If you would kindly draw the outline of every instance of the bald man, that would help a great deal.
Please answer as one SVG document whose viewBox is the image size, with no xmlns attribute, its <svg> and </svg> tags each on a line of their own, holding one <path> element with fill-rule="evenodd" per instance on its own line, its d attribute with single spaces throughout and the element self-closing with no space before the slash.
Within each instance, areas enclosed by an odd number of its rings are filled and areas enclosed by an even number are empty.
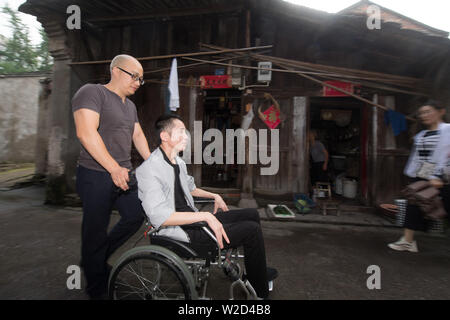
<svg viewBox="0 0 450 320">
<path fill-rule="evenodd" d="M 99 84 L 86 84 L 77 91 L 72 100 L 72 106 L 77 136 L 81 144 L 77 170 L 77 191 L 83 203 L 81 263 L 87 282 L 86 293 L 93 299 L 103 299 L 107 297 L 107 284 L 109 273 L 108 257 L 139 229 L 143 221 L 143 213 L 136 187 L 129 178 L 129 172 L 132 168 L 131 161 L 132 143 L 145 161 L 151 154 L 146 138 L 138 121 L 136 106 L 127 98 L 135 93 L 143 83 L 143 68 L 135 58 L 127 55 L 118 55 L 110 63 L 111 81 L 105 85 Z M 118 209 L 121 218 L 109 233 L 107 232 L 112 208 Z"/>
</svg>

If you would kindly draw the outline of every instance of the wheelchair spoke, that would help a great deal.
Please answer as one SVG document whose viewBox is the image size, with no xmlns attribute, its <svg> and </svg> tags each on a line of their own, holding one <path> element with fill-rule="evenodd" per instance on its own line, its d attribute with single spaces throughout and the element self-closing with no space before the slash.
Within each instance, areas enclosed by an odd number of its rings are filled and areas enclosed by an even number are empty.
<svg viewBox="0 0 450 320">
<path fill-rule="evenodd" d="M 116 283 L 116 287 L 120 286 L 129 288 L 129 289 L 133 291 L 124 291 L 125 288 L 120 290 L 121 294 L 121 298 L 123 299 L 128 296 L 131 295 L 138 295 L 141 299 L 145 299 L 145 295 L 143 294 L 142 289 L 131 285 L 127 283 L 119 282 L 117 279 Z"/>
<path fill-rule="evenodd" d="M 139 281 L 144 287 L 145 289 L 149 290 L 145 284 L 144 282 L 146 281 L 151 282 L 149 281 L 142 276 L 137 273 L 134 270 L 131 265 L 131 264 L 128 266 L 131 270 L 130 274 L 131 273 L 136 276 L 136 277 Z"/>
<path fill-rule="evenodd" d="M 114 288 L 115 298 L 122 299 L 184 299 L 186 298 L 183 286 L 173 269 L 162 263 L 156 260 L 148 259 L 133 259 L 120 270 L 115 280 Z"/>
<path fill-rule="evenodd" d="M 137 290 L 141 290 L 141 288 L 131 285 L 128 283 L 123 279 L 117 279 L 115 283 L 117 285 L 119 285 L 130 288 L 131 289 Z M 120 282 L 123 281 L 125 282 Z"/>
<path fill-rule="evenodd" d="M 116 286 L 119 285 L 124 287 L 128 287 L 130 289 L 135 291 L 130 292 L 131 295 L 131 293 L 138 294 L 140 297 L 143 293 L 144 296 L 142 297 L 144 300 L 145 296 L 145 289 L 144 291 L 141 287 L 137 287 L 130 284 L 124 279 L 121 277 L 119 280 L 119 276 L 118 279 L 116 281 Z M 122 291 L 121 291 L 122 293 L 124 292 Z M 125 281 L 123 282 L 120 281 Z"/>
<path fill-rule="evenodd" d="M 123 299 L 127 298 L 129 296 L 135 296 L 136 294 L 141 298 L 139 299 L 145 300 L 145 295 L 140 296 L 142 295 L 138 292 L 134 291 L 129 292 L 125 291 L 121 291 L 122 294 L 121 297 Z"/>
<path fill-rule="evenodd" d="M 171 295 L 172 294 L 176 296 L 180 295 L 179 294 L 175 292 L 173 293 L 168 292 L 170 288 L 175 286 L 179 284 L 176 283 L 166 287 L 164 291 L 159 288 L 160 287 L 155 288 L 165 297 L 168 298 L 167 295 Z"/>
</svg>

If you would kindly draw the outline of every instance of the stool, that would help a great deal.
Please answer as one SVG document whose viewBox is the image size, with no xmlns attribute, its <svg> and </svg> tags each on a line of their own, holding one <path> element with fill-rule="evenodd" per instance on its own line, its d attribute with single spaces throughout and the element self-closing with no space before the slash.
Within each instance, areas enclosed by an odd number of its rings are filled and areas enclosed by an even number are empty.
<svg viewBox="0 0 450 320">
<path fill-rule="evenodd" d="M 323 215 L 327 215 L 327 210 L 335 210 L 337 216 L 340 216 L 340 203 L 336 201 L 329 201 L 325 200 L 322 205 L 322 213 Z"/>
<path fill-rule="evenodd" d="M 316 186 L 315 188 L 317 191 L 318 192 L 322 191 L 327 193 L 327 197 L 331 199 L 332 195 L 331 188 L 331 184 L 328 182 L 316 182 Z"/>
</svg>

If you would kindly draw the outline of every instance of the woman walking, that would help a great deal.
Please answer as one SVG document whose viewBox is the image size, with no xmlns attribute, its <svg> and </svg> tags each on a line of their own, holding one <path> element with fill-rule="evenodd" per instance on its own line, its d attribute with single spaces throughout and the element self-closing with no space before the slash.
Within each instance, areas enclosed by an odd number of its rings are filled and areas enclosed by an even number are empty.
<svg viewBox="0 0 450 320">
<path fill-rule="evenodd" d="M 448 169 L 450 153 L 450 124 L 442 122 L 445 114 L 445 108 L 435 102 L 431 101 L 419 108 L 418 113 L 419 120 L 427 128 L 417 134 L 414 138 L 414 147 L 412 151 L 404 173 L 412 179 L 412 182 L 423 180 L 428 181 L 430 185 L 440 190 L 440 195 L 442 198 L 446 212 L 450 213 L 450 186 L 444 177 L 444 172 Z M 387 245 L 394 250 L 401 251 L 418 252 L 417 242 L 413 239 L 415 231 L 425 231 L 427 227 L 425 216 L 420 207 L 416 205 L 408 204 L 406 210 L 404 229 L 404 233 L 399 241 Z"/>
</svg>

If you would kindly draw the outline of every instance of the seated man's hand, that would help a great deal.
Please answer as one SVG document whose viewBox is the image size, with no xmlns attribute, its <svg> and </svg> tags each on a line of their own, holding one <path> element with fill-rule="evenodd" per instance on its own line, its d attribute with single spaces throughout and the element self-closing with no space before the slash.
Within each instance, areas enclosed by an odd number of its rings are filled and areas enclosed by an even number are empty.
<svg viewBox="0 0 450 320">
<path fill-rule="evenodd" d="M 216 214 L 218 209 L 220 209 L 224 211 L 229 211 L 229 210 L 227 206 L 224 201 L 220 195 L 216 194 L 214 198 L 215 202 L 214 203 L 214 209 L 213 214 Z"/>
<path fill-rule="evenodd" d="M 207 223 L 210 228 L 214 233 L 219 245 L 220 249 L 223 249 L 224 245 L 223 244 L 223 238 L 229 244 L 230 242 L 222 224 L 216 219 L 214 215 L 209 214 L 207 219 L 206 220 Z"/>
</svg>

